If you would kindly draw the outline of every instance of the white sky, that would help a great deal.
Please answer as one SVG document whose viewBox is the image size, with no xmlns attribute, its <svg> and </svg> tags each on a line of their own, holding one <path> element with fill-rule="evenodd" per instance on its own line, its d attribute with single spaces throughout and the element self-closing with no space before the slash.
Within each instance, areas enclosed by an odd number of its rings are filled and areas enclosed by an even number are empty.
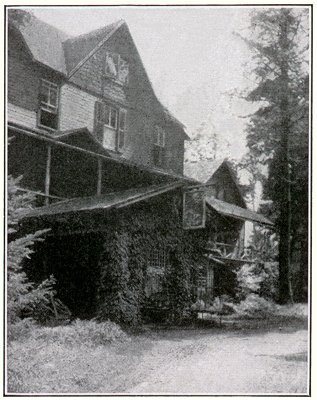
<svg viewBox="0 0 317 400">
<path fill-rule="evenodd" d="M 82 34 L 98 28 L 119 19 L 124 19 L 128 25 L 156 93 L 164 105 L 187 126 L 189 135 L 208 115 L 218 134 L 228 139 L 231 144 L 231 157 L 240 157 L 245 149 L 244 134 L 243 130 L 246 121 L 236 116 L 240 114 L 249 114 L 250 106 L 238 100 L 232 101 L 223 93 L 237 88 L 242 89 L 251 83 L 244 75 L 245 69 L 243 65 L 251 56 L 245 44 L 232 33 L 246 27 L 250 8 L 236 7 L 174 7 L 140 7 L 117 6 L 117 7 L 55 7 L 36 8 L 32 10 L 37 17 L 72 35 Z"/>
</svg>

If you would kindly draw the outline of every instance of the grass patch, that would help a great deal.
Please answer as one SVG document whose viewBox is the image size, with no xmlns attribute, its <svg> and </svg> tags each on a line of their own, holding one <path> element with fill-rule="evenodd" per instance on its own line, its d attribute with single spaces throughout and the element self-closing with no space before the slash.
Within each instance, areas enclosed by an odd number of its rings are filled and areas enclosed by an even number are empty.
<svg viewBox="0 0 317 400">
<path fill-rule="evenodd" d="M 130 339 L 119 326 L 111 322 L 82 321 L 78 320 L 67 326 L 49 327 L 38 327 L 28 330 L 29 336 L 19 337 L 19 340 L 10 340 L 8 347 L 7 361 L 8 381 L 7 393 L 62 393 L 93 392 L 101 386 L 106 376 L 110 378 L 120 365 L 120 358 L 109 344 L 116 344 L 129 343 Z"/>
</svg>

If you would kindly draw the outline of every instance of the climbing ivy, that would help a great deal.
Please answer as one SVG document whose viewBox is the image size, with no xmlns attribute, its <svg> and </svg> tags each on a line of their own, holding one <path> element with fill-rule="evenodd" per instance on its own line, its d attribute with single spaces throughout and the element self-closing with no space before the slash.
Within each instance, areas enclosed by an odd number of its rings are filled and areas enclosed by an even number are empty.
<svg viewBox="0 0 317 400">
<path fill-rule="evenodd" d="M 135 325 L 140 323 L 142 308 L 146 303 L 144 291 L 146 276 L 147 256 L 151 250 L 159 247 L 166 248 L 170 255 L 170 259 L 164 275 L 162 297 L 169 310 L 169 320 L 173 322 L 180 321 L 184 312 L 195 300 L 195 292 L 199 271 L 198 265 L 201 254 L 200 250 L 206 239 L 206 232 L 202 230 L 194 232 L 183 230 L 179 216 L 179 212 L 169 197 L 164 202 L 164 207 L 158 207 L 154 204 L 125 210 L 115 214 L 113 224 L 115 230 L 107 232 L 104 236 L 104 248 L 99 264 L 101 277 L 98 297 L 100 306 L 98 314 L 100 319 L 109 319 L 124 324 Z"/>
</svg>

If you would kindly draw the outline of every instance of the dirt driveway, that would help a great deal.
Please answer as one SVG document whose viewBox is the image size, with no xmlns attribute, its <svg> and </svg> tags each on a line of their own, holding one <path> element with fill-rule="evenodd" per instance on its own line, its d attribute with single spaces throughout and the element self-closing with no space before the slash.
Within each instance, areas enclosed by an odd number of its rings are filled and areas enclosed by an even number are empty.
<svg viewBox="0 0 317 400">
<path fill-rule="evenodd" d="M 307 355 L 308 335 L 305 329 L 293 331 L 285 329 L 258 333 L 253 331 L 243 332 L 185 331 L 161 332 L 153 341 L 153 345 L 143 353 L 135 370 L 127 373 L 123 393 L 153 393 L 203 394 L 290 393 L 307 393 Z"/>
<path fill-rule="evenodd" d="M 132 334 L 126 341 L 92 347 L 83 344 L 55 340 L 47 342 L 43 340 L 34 341 L 31 337 L 22 342 L 16 341 L 9 346 L 9 393 L 49 393 L 132 394 L 256 394 L 262 393 L 307 394 L 307 360 L 308 332 L 304 320 L 299 320 L 295 326 L 294 322 L 269 328 L 261 321 L 261 325 L 247 328 L 231 328 L 159 329 L 148 329 L 140 334 Z"/>
</svg>

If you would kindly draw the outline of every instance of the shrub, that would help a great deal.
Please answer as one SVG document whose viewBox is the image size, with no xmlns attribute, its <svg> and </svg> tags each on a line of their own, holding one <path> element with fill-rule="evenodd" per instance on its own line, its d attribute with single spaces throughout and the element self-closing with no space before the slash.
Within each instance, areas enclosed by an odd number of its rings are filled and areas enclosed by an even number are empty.
<svg viewBox="0 0 317 400">
<path fill-rule="evenodd" d="M 82 345 L 93 347 L 103 345 L 117 341 L 123 341 L 128 340 L 128 336 L 122 330 L 118 325 L 111 321 L 99 322 L 95 320 L 81 320 L 77 319 L 67 326 L 47 327 L 42 327 L 33 331 L 32 336 L 36 341 L 43 341 L 48 344 L 56 343 L 69 346 Z"/>
<path fill-rule="evenodd" d="M 7 337 L 9 341 L 10 342 L 14 340 L 23 340 L 31 336 L 32 332 L 36 328 L 36 324 L 34 320 L 31 318 L 25 318 L 25 319 L 17 321 L 14 323 L 8 324 L 7 335 Z"/>
<path fill-rule="evenodd" d="M 48 279 L 44 280 L 41 284 L 37 286 L 28 280 L 26 273 L 23 270 L 23 261 L 33 253 L 32 247 L 36 241 L 43 240 L 42 236 L 47 230 L 38 231 L 33 234 L 28 234 L 22 237 L 17 237 L 17 227 L 25 211 L 30 208 L 35 198 L 33 194 L 27 193 L 19 194 L 18 184 L 22 178 L 15 179 L 10 176 L 8 178 L 8 230 L 9 240 L 7 256 L 7 302 L 8 324 L 9 332 L 11 328 L 10 325 L 19 322 L 22 317 L 36 317 L 42 314 L 42 306 L 50 303 L 52 297 L 55 293 L 52 288 L 55 282 L 52 276 Z"/>
<path fill-rule="evenodd" d="M 238 304 L 234 304 L 232 305 L 235 312 L 239 315 L 244 317 L 255 318 L 265 318 L 270 316 L 274 314 L 276 308 L 275 304 L 271 301 L 265 299 L 256 294 L 249 294 L 245 299 Z"/>
<path fill-rule="evenodd" d="M 239 300 L 244 300 L 248 295 L 252 294 L 257 294 L 262 297 L 268 300 L 272 299 L 273 300 L 275 299 L 277 294 L 278 276 L 278 264 L 274 262 L 257 262 L 253 264 L 244 264 L 237 272 L 236 277 L 238 285 L 237 296 Z"/>
</svg>

